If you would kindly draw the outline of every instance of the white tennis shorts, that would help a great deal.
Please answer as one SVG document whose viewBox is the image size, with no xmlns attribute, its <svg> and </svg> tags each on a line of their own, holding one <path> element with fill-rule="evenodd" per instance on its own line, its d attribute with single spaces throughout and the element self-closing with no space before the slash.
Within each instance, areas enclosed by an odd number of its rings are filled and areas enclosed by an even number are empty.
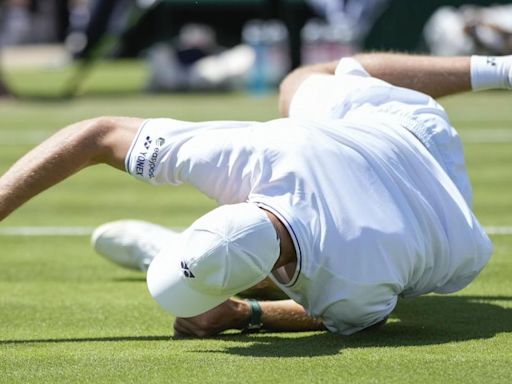
<svg viewBox="0 0 512 384">
<path fill-rule="evenodd" d="M 416 136 L 445 171 L 457 187 L 470 207 L 472 206 L 472 191 L 465 163 L 462 143 L 456 131 L 451 125 L 448 117 L 442 106 L 429 96 L 419 92 L 404 88 L 394 86 L 388 83 L 370 76 L 358 61 L 351 58 L 343 58 L 339 63 L 334 76 L 317 74 L 311 76 L 301 84 L 293 98 L 290 107 L 290 117 L 296 117 L 310 119 L 337 119 L 356 114 L 370 120 L 375 112 L 390 114 L 399 119 L 403 126 Z"/>
</svg>

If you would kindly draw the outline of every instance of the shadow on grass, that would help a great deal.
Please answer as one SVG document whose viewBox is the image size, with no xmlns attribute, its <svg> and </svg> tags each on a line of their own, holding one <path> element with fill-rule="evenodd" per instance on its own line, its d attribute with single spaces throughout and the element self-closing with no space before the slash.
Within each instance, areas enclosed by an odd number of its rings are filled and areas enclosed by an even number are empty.
<svg viewBox="0 0 512 384">
<path fill-rule="evenodd" d="M 123 277 L 112 279 L 116 282 L 135 282 L 139 283 L 142 282 L 146 282 L 146 277 L 144 276 L 130 276 L 126 277 Z"/>
<path fill-rule="evenodd" d="M 101 342 L 112 342 L 147 341 L 166 341 L 170 340 L 170 336 L 168 335 L 166 336 L 127 336 L 111 337 L 71 338 L 63 338 L 35 339 L 13 340 L 0 340 L 0 345 L 17 344 L 30 344 L 63 343 L 78 343 Z"/>
<path fill-rule="evenodd" d="M 378 331 L 361 332 L 348 337 L 343 337 L 325 332 L 296 337 L 285 337 L 274 334 L 260 334 L 244 338 L 251 343 L 246 346 L 228 346 L 222 350 L 208 351 L 211 352 L 260 357 L 308 357 L 339 354 L 343 349 L 373 347 L 395 347 L 433 345 L 491 338 L 500 333 L 512 333 L 512 308 L 505 308 L 495 303 L 512 301 L 512 297 L 500 296 L 491 297 L 469 296 L 444 296 L 432 295 L 413 299 L 401 300 L 389 323 Z M 225 340 L 242 341 L 239 337 L 231 335 L 221 338 Z"/>
<path fill-rule="evenodd" d="M 194 352 L 200 353 L 220 353 L 258 357 L 308 357 L 340 354 L 343 349 L 373 347 L 395 347 L 433 345 L 491 338 L 500 333 L 512 333 L 512 308 L 505 308 L 499 305 L 512 301 L 512 297 L 504 296 L 445 296 L 431 295 L 413 299 L 401 300 L 389 323 L 378 331 L 363 332 L 347 337 L 343 337 L 325 332 L 300 334 L 286 333 L 265 333 L 246 335 L 225 334 L 217 337 L 218 341 L 232 342 L 237 345 L 222 345 L 220 349 L 199 349 Z M 13 344 L 53 343 L 115 342 L 138 341 L 167 341 L 171 336 L 123 336 L 117 337 L 42 339 L 10 340 L 0 340 L 0 345 Z M 174 340 L 170 342 L 182 342 L 182 340 Z"/>
</svg>

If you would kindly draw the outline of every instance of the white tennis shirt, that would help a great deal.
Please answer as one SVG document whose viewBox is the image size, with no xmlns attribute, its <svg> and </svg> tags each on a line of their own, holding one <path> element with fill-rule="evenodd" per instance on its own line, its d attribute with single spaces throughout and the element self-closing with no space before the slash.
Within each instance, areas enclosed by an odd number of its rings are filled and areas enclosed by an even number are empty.
<svg viewBox="0 0 512 384">
<path fill-rule="evenodd" d="M 386 113 L 376 112 L 370 115 L 355 113 L 340 119 L 323 119 L 309 120 L 302 118 L 280 119 L 263 123 L 223 121 L 193 123 L 169 119 L 156 119 L 145 121 L 125 161 L 129 174 L 153 184 L 191 184 L 221 204 L 253 202 L 273 212 L 286 226 L 294 242 L 298 259 L 296 273 L 288 284 L 276 283 L 293 299 L 304 306 L 310 315 L 320 317 L 329 330 L 343 334 L 350 334 L 374 324 L 389 315 L 396 305 L 398 296 L 415 296 L 430 292 L 448 293 L 462 289 L 481 271 L 491 255 L 491 244 L 460 192 L 444 170 L 419 140 L 402 126 L 402 119 Z"/>
</svg>

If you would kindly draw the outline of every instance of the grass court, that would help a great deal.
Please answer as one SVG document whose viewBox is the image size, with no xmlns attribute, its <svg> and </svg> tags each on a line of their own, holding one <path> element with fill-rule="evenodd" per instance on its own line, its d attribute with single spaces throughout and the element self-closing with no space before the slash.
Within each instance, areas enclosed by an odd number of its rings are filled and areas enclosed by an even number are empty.
<svg viewBox="0 0 512 384">
<path fill-rule="evenodd" d="M 216 204 L 188 187 L 150 187 L 118 171 L 102 167 L 88 169 L 32 201 L 0 224 L 0 383 L 326 383 L 510 383 L 512 373 L 512 92 L 489 92 L 446 98 L 442 101 L 464 140 L 468 166 L 474 189 L 475 211 L 481 222 L 489 229 L 495 248 L 493 259 L 477 280 L 459 294 L 447 296 L 434 295 L 401 301 L 387 326 L 382 331 L 344 338 L 326 333 L 265 333 L 241 336 L 233 332 L 209 340 L 172 340 L 172 317 L 160 310 L 147 293 L 143 274 L 119 269 L 94 254 L 89 245 L 88 230 L 104 222 L 124 218 L 143 219 L 174 227 L 184 227 Z M 59 128 L 78 120 L 101 115 L 131 115 L 145 117 L 171 117 L 188 120 L 232 119 L 263 120 L 277 117 L 276 95 L 254 98 L 244 94 L 170 95 L 151 96 L 135 92 L 143 84 L 143 68 L 127 64 L 111 65 L 106 64 L 93 73 L 80 98 L 73 101 L 0 100 L 0 173 L 38 142 Z M 62 73 L 9 72 L 12 85 L 24 92 L 53 93 Z"/>
</svg>

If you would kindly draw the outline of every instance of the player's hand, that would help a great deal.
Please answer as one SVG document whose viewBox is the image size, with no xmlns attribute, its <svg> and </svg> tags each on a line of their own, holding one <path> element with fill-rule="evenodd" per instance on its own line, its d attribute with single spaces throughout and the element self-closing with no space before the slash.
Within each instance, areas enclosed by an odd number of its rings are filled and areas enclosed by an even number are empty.
<svg viewBox="0 0 512 384">
<path fill-rule="evenodd" d="M 204 313 L 197 316 L 186 318 L 176 318 L 174 325 L 174 338 L 193 337 L 197 337 L 201 338 L 214 336 L 228 329 L 243 329 L 248 324 L 250 315 L 250 307 L 248 303 L 239 300 L 231 299 Z"/>
</svg>

